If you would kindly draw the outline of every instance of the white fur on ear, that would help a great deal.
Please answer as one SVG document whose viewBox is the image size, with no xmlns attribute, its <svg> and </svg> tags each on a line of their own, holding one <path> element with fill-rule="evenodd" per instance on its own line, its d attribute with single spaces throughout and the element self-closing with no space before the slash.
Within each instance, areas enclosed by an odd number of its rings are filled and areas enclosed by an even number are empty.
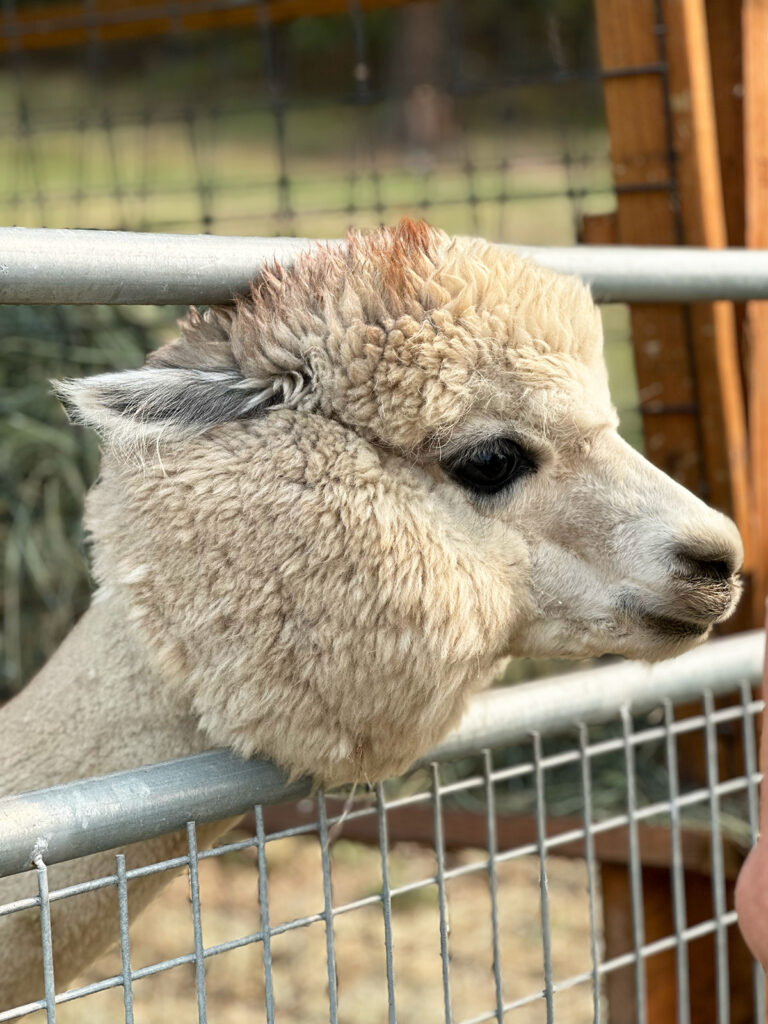
<svg viewBox="0 0 768 1024">
<path fill-rule="evenodd" d="M 311 388 L 309 380 L 297 372 L 287 372 L 263 381 L 244 378 L 235 370 L 208 370 L 146 367 L 141 369 L 52 382 L 54 390 L 64 405 L 72 422 L 95 428 L 104 438 L 128 445 L 161 437 L 166 440 L 197 433 L 220 423 L 253 416 L 269 409 L 295 407 Z"/>
</svg>

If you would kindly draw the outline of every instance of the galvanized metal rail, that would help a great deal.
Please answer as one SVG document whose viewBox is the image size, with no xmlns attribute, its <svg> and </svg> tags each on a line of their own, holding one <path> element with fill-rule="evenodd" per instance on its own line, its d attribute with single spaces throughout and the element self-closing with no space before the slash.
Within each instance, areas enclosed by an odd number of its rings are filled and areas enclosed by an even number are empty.
<svg viewBox="0 0 768 1024">
<path fill-rule="evenodd" d="M 160 835 L 184 827 L 188 821 L 209 822 L 244 812 L 255 804 L 267 805 L 295 798 L 310 791 L 309 779 L 289 784 L 283 773 L 268 761 L 246 761 L 220 750 L 133 770 L 0 799 L 0 877 L 31 868 L 36 854 L 43 853 L 47 865 Z M 490 691 L 476 697 L 459 727 L 419 763 L 426 763 L 474 754 L 480 750 L 510 744 L 536 733 L 554 735 L 572 730 L 576 722 L 592 723 L 607 720 L 630 706 L 635 713 L 670 699 L 676 702 L 694 699 L 709 690 L 714 697 L 745 682 L 755 685 L 761 677 L 765 634 L 759 630 L 712 642 L 673 660 L 653 665 L 627 662 Z"/>
<path fill-rule="evenodd" d="M 0 232 L 0 302 L 19 304 L 177 304 L 226 302 L 244 291 L 264 266 L 276 260 L 288 264 L 317 242 L 308 239 L 212 236 L 56 229 L 2 228 Z M 600 246 L 548 247 L 513 247 L 551 269 L 580 276 L 589 283 L 599 302 L 687 302 L 721 299 L 740 301 L 768 298 L 768 252 L 738 249 L 714 250 L 685 247 Z"/>
</svg>

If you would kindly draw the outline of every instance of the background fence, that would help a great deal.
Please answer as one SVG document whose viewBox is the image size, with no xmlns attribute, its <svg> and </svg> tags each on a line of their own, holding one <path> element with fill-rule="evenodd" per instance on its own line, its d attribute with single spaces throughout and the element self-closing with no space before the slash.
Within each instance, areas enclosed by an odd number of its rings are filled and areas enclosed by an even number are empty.
<svg viewBox="0 0 768 1024">
<path fill-rule="evenodd" d="M 762 1020 L 765 982 L 756 966 L 745 974 L 733 908 L 734 879 L 743 853 L 754 840 L 757 826 L 757 769 L 753 722 L 763 706 L 751 693 L 761 675 L 764 635 L 758 632 L 720 641 L 653 669 L 626 664 L 482 695 L 457 731 L 407 778 L 376 786 L 340 818 L 344 800 L 323 794 L 280 806 L 298 787 L 286 788 L 273 767 L 214 753 L 0 802 L 0 874 L 22 869 L 34 858 L 39 891 L 0 909 L 0 914 L 24 913 L 43 921 L 48 1021 L 98 1020 L 238 1019 L 427 1022 L 657 1020 L 647 1001 L 682 1022 Z M 50 905 L 107 885 L 114 890 L 113 936 L 120 950 L 103 958 L 68 991 L 56 991 L 48 927 Z M 47 865 L 184 826 L 191 805 L 198 824 L 266 801 L 279 806 L 257 806 L 243 829 L 212 851 L 197 851 L 195 820 L 187 824 L 188 854 L 146 866 L 118 853 L 114 874 L 58 890 Z M 170 897 L 152 905 L 129 938 L 131 881 L 141 875 L 182 870 L 175 921 Z M 642 886 L 649 870 L 663 876 L 668 899 L 662 911 L 649 916 Z M 706 783 L 692 783 L 680 752 L 693 741 L 706 762 Z M 619 940 L 607 941 L 600 922 L 605 911 L 632 923 Z M 629 907 L 621 906 L 611 882 L 627 864 L 632 881 Z M 671 966 L 675 983 L 661 1005 L 654 988 Z M 0 1012 L 0 1022 L 46 1007 L 43 1001 Z M 675 705 L 694 700 L 698 713 L 679 718 Z M 370 854 L 348 844 L 347 837 L 374 845 Z M 178 911 L 183 884 L 192 906 Z"/>
<path fill-rule="evenodd" d="M 351 223 L 373 225 L 406 212 L 429 217 L 450 231 L 547 243 L 573 241 L 580 210 L 610 210 L 613 193 L 604 124 L 593 13 L 589 0 L 523 2 L 504 8 L 496 1 L 420 3 L 386 0 L 236 3 L 225 0 L 125 3 L 12 3 L 5 4 L 0 25 L 6 69 L 2 121 L 5 138 L 15 139 L 0 191 L 0 221 L 30 226 L 124 228 L 139 230 L 337 236 Z"/>
</svg>

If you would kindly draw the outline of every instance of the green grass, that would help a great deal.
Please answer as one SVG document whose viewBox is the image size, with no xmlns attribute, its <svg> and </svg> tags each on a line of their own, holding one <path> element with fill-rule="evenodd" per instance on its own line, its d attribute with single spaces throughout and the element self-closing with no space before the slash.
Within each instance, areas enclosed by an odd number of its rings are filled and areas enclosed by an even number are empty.
<svg viewBox="0 0 768 1024">
<path fill-rule="evenodd" d="M 262 107 L 208 111 L 202 106 L 191 120 L 163 114 L 162 102 L 150 122 L 144 122 L 138 107 L 122 102 L 126 121 L 104 120 L 98 102 L 73 101 L 71 81 L 61 85 L 83 122 L 55 127 L 44 99 L 31 90 L 28 126 L 18 134 L 10 159 L 0 163 L 0 221 L 30 226 L 151 229 L 184 231 L 197 230 L 206 216 L 208 229 L 231 234 L 289 233 L 314 237 L 339 236 L 351 222 L 366 227 L 406 214 L 421 215 L 452 233 L 481 233 L 494 240 L 549 244 L 574 240 L 573 207 L 567 191 L 580 194 L 583 212 L 605 212 L 613 203 L 605 132 L 591 127 L 574 128 L 567 134 L 528 127 L 505 131 L 489 128 L 486 117 L 475 122 L 473 108 L 457 100 L 455 137 L 428 152 L 405 148 L 392 132 L 397 113 L 392 103 L 362 110 L 348 105 L 301 106 L 284 112 L 284 146 L 277 145 L 274 114 Z M 14 125 L 13 84 L 0 76 L 0 124 Z M 573 160 L 567 169 L 561 157 L 566 140 Z"/>
</svg>

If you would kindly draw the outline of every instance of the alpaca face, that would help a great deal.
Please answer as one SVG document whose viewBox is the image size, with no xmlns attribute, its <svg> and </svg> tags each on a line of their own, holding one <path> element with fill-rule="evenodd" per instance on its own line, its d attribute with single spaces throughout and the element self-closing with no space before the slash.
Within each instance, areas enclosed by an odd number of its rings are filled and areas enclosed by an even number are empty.
<svg viewBox="0 0 768 1024">
<path fill-rule="evenodd" d="M 674 655 L 706 639 L 714 625 L 731 615 L 742 589 L 737 573 L 743 557 L 739 536 L 731 521 L 712 511 L 648 463 L 619 438 L 613 426 L 598 426 L 577 448 L 551 449 L 539 460 L 536 471 L 527 471 L 509 490 L 506 502 L 500 494 L 497 514 L 526 545 L 529 606 L 518 614 L 509 651 L 512 655 L 581 657 L 609 652 L 651 661 Z"/>
<path fill-rule="evenodd" d="M 179 340 L 154 355 L 142 370 L 66 383 L 60 390 L 80 419 L 99 428 L 107 441 L 101 481 L 88 500 L 88 523 L 94 538 L 95 572 L 104 594 L 118 593 L 167 686 L 168 697 L 190 703 L 214 743 L 272 757 L 296 775 L 307 771 L 325 783 L 379 777 L 404 768 L 455 723 L 471 691 L 489 680 L 499 659 L 512 655 L 586 656 L 609 652 L 651 659 L 672 655 L 700 641 L 733 610 L 739 591 L 740 541 L 734 525 L 670 480 L 620 441 L 607 384 L 599 316 L 584 286 L 482 243 L 449 238 L 422 225 L 406 224 L 303 257 L 293 270 L 269 273 L 237 307 L 188 315 Z"/>
</svg>

